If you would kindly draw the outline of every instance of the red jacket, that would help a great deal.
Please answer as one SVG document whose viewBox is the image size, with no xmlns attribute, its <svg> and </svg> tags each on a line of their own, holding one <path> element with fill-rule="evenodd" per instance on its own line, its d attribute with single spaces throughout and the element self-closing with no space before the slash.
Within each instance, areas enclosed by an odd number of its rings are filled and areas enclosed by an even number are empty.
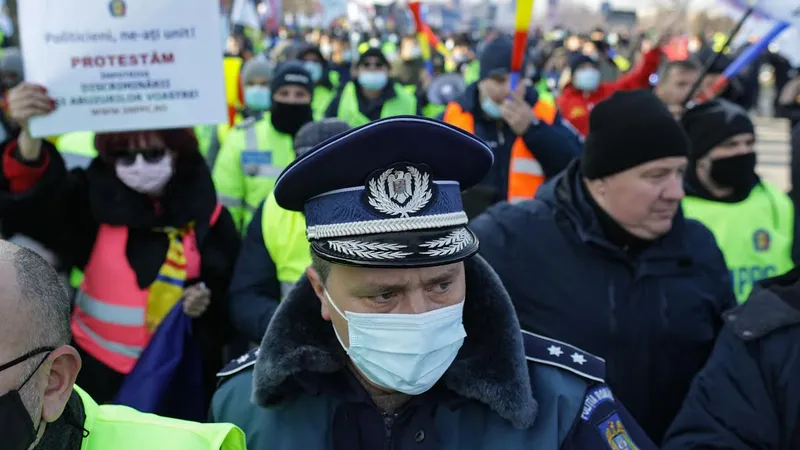
<svg viewBox="0 0 800 450">
<path fill-rule="evenodd" d="M 589 132 L 589 113 L 595 105 L 611 96 L 617 90 L 631 90 L 647 88 L 650 86 L 649 77 L 657 71 L 663 53 L 659 47 L 644 54 L 642 61 L 639 65 L 616 81 L 601 83 L 594 92 L 587 94 L 574 88 L 571 83 L 567 84 L 557 100 L 559 109 L 563 116 L 567 120 L 584 136 Z"/>
</svg>

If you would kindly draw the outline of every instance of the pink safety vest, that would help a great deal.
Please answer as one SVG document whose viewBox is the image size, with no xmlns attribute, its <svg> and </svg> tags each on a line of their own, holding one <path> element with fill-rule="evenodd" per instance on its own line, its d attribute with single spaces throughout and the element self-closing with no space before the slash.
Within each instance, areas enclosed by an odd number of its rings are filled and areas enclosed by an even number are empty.
<svg viewBox="0 0 800 450">
<path fill-rule="evenodd" d="M 128 375 L 152 337 L 145 324 L 149 288 L 141 289 L 138 285 L 135 273 L 127 260 L 126 251 L 129 231 L 127 227 L 101 224 L 89 261 L 84 270 L 84 280 L 77 293 L 71 324 L 73 339 L 86 352 L 117 372 Z M 199 279 L 201 259 L 195 232 L 191 231 L 184 239 L 184 249 L 187 260 L 187 279 Z M 222 206 L 218 204 L 210 220 L 212 226 L 217 222 Z"/>
</svg>

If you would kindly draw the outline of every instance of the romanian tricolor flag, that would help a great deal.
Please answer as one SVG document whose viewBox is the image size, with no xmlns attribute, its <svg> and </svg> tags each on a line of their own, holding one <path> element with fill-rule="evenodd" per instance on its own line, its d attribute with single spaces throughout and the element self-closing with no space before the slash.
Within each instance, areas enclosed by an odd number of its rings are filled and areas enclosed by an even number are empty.
<svg viewBox="0 0 800 450">
<path fill-rule="evenodd" d="M 156 230 L 167 234 L 169 241 L 168 251 L 164 262 L 154 282 L 150 285 L 146 315 L 146 323 L 150 332 L 154 332 L 169 312 L 182 298 L 187 276 L 187 262 L 183 242 L 193 224 L 186 229 L 176 229 L 172 228 Z"/>
<path fill-rule="evenodd" d="M 533 10 L 534 0 L 517 0 L 515 27 L 514 37 L 512 50 L 511 73 L 511 89 L 515 90 L 523 68 L 523 64 L 527 46 L 528 36 L 528 31 L 530 26 Z"/>
<path fill-rule="evenodd" d="M 420 7 L 420 3 L 417 1 L 413 1 L 408 4 L 415 23 L 417 37 L 420 47 L 422 57 L 427 71 L 430 77 L 434 75 L 434 70 L 431 55 L 431 43 L 430 36 L 433 34 L 428 27 L 430 33 L 426 33 L 425 29 L 425 25 L 422 20 Z"/>
</svg>

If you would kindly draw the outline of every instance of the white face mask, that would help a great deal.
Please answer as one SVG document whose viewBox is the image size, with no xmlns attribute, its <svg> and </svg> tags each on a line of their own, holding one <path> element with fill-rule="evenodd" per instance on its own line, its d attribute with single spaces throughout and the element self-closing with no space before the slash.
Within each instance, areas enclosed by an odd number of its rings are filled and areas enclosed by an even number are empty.
<svg viewBox="0 0 800 450">
<path fill-rule="evenodd" d="M 457 304 L 421 314 L 394 314 L 341 312 L 325 289 L 326 299 L 336 312 L 347 321 L 350 347 L 346 347 L 334 328 L 338 340 L 356 366 L 366 378 L 378 386 L 411 395 L 417 395 L 426 392 L 436 384 L 453 362 L 466 336 L 462 321 L 464 300 Z"/>
<path fill-rule="evenodd" d="M 601 75 L 599 70 L 594 68 L 584 68 L 576 71 L 572 79 L 572 84 L 579 90 L 586 92 L 594 92 L 599 86 L 601 79 Z"/>
<path fill-rule="evenodd" d="M 142 154 L 137 154 L 134 164 L 126 165 L 118 162 L 116 165 L 116 173 L 118 178 L 127 186 L 131 189 L 137 192 L 148 195 L 156 195 L 161 194 L 164 188 L 170 180 L 173 174 L 173 158 L 168 151 L 161 159 L 155 162 L 146 162 Z"/>
</svg>

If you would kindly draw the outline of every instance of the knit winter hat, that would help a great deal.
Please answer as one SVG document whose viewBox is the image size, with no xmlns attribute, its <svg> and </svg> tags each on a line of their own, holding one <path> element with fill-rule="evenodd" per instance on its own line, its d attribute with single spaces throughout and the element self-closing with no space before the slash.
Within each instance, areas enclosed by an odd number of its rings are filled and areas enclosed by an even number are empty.
<svg viewBox="0 0 800 450">
<path fill-rule="evenodd" d="M 357 66 L 361 66 L 368 57 L 375 57 L 381 60 L 382 64 L 388 68 L 392 67 L 391 66 L 388 60 L 380 48 L 375 47 L 371 47 L 367 49 L 367 50 L 360 54 L 358 61 Z"/>
<path fill-rule="evenodd" d="M 480 67 L 479 72 L 479 76 L 481 80 L 489 77 L 493 75 L 510 73 L 511 69 L 512 42 L 508 37 L 500 36 L 488 43 L 482 51 L 479 58 Z"/>
<path fill-rule="evenodd" d="M 597 179 L 625 171 L 641 164 L 668 157 L 688 157 L 690 143 L 687 135 L 665 106 L 652 92 L 645 90 L 615 92 L 611 97 L 597 104 L 589 115 L 589 132 L 585 141 L 585 149 L 581 161 L 581 171 L 587 179 Z"/>
<path fill-rule="evenodd" d="M 313 96 L 314 84 L 310 75 L 301 62 L 296 60 L 292 60 L 283 63 L 278 66 L 276 73 L 270 84 L 270 89 L 273 94 L 281 87 L 285 85 L 297 85 L 306 88 Z"/>
<path fill-rule="evenodd" d="M 703 103 L 685 112 L 680 120 L 691 142 L 691 159 L 695 161 L 703 158 L 715 147 L 731 137 L 743 133 L 755 133 L 754 125 L 746 111 L 738 105 L 726 100 L 718 99 Z"/>
<path fill-rule="evenodd" d="M 569 63 L 570 73 L 573 75 L 578 67 L 584 64 L 590 64 L 597 68 L 598 62 L 594 59 L 589 56 L 584 54 L 580 52 L 573 52 L 569 57 Z"/>
<path fill-rule="evenodd" d="M 241 75 L 242 83 L 246 85 L 250 83 L 253 77 L 260 77 L 269 80 L 272 78 L 273 72 L 273 66 L 265 57 L 256 57 L 252 58 L 244 64 L 241 70 Z"/>
<path fill-rule="evenodd" d="M 294 145 L 295 153 L 299 156 L 310 150 L 319 144 L 331 138 L 347 131 L 351 128 L 347 122 L 336 118 L 327 118 L 322 120 L 307 123 L 300 128 L 294 139 Z"/>
</svg>

